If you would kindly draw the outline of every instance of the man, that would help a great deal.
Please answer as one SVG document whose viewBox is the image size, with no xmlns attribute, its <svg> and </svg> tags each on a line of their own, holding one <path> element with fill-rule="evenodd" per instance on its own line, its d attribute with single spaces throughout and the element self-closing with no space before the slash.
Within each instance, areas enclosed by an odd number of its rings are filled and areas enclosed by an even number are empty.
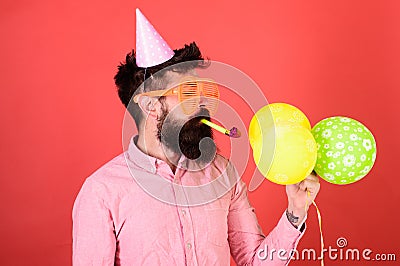
<svg viewBox="0 0 400 266">
<path fill-rule="evenodd" d="M 135 53 L 128 54 L 125 62 L 119 66 L 115 79 L 120 99 L 134 119 L 138 129 L 138 135 L 132 137 L 128 150 L 103 166 L 86 180 L 75 202 L 73 212 L 73 265 L 230 265 L 230 254 L 238 265 L 284 265 L 288 263 L 291 251 L 295 248 L 305 229 L 306 202 L 314 199 L 319 191 L 318 179 L 312 175 L 296 185 L 287 185 L 288 207 L 273 230 L 266 237 L 262 232 L 247 197 L 247 189 L 230 162 L 216 153 L 216 147 L 212 139 L 211 129 L 199 121 L 210 118 L 210 104 L 203 94 L 197 95 L 196 106 L 190 106 L 191 112 L 187 112 L 177 94 L 167 93 L 181 84 L 188 76 L 194 79 L 196 68 L 206 66 L 195 42 L 173 52 L 173 56 L 163 63 L 148 67 L 139 67 Z M 285 250 L 279 257 L 275 254 L 263 260 L 260 249 L 266 249 Z"/>
</svg>

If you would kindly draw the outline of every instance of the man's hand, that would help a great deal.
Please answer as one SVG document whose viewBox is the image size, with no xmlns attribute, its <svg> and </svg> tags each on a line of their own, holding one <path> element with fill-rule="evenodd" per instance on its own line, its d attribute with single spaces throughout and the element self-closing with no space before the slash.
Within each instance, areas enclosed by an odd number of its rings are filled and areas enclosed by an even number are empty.
<svg viewBox="0 0 400 266">
<path fill-rule="evenodd" d="M 298 183 L 290 185 L 286 185 L 286 191 L 288 198 L 288 218 L 291 223 L 296 227 L 302 222 L 308 210 L 310 204 L 316 197 L 320 189 L 320 185 L 318 177 L 314 174 L 311 174 L 302 181 Z"/>
</svg>

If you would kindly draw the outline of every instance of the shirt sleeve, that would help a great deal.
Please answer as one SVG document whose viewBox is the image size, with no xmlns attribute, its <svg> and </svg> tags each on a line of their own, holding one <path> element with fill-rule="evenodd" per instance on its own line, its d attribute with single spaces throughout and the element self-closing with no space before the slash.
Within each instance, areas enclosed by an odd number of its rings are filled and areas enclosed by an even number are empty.
<svg viewBox="0 0 400 266">
<path fill-rule="evenodd" d="M 109 209 L 105 206 L 104 201 L 100 196 L 103 194 L 101 185 L 92 181 L 86 180 L 81 189 L 75 201 L 72 214 L 73 224 L 73 265 L 77 266 L 80 265 L 114 265 L 114 261 L 116 249 L 116 240 L 112 218 Z"/>
<path fill-rule="evenodd" d="M 292 253 L 296 247 L 305 230 L 300 231 L 293 226 L 288 220 L 284 212 L 275 228 L 266 237 L 263 233 L 259 225 L 253 208 L 250 204 L 247 195 L 247 188 L 244 182 L 239 180 L 234 189 L 228 216 L 228 238 L 231 250 L 231 254 L 237 265 L 288 265 Z"/>
</svg>

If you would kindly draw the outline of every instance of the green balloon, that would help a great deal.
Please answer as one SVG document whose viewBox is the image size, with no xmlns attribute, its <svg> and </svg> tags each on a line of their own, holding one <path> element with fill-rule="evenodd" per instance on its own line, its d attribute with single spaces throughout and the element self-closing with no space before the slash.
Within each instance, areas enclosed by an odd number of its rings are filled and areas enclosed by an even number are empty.
<svg viewBox="0 0 400 266">
<path fill-rule="evenodd" d="M 312 132 L 317 144 L 317 158 L 316 165 L 314 169 L 319 176 L 330 183 L 343 185 L 353 183 L 367 175 L 372 168 L 376 158 L 376 142 L 371 132 L 362 123 L 350 118 L 337 116 L 324 119 L 319 122 L 313 127 Z"/>
</svg>

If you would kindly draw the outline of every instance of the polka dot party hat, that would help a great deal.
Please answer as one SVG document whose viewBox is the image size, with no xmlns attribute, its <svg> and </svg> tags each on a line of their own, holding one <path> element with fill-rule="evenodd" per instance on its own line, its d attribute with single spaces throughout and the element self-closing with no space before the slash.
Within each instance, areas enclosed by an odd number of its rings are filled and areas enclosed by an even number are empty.
<svg viewBox="0 0 400 266">
<path fill-rule="evenodd" d="M 165 41 L 146 18 L 137 7 L 136 12 L 136 62 L 139 67 L 149 67 L 157 65 L 167 61 L 173 57 L 174 53 L 172 49 L 168 45 Z"/>
</svg>

